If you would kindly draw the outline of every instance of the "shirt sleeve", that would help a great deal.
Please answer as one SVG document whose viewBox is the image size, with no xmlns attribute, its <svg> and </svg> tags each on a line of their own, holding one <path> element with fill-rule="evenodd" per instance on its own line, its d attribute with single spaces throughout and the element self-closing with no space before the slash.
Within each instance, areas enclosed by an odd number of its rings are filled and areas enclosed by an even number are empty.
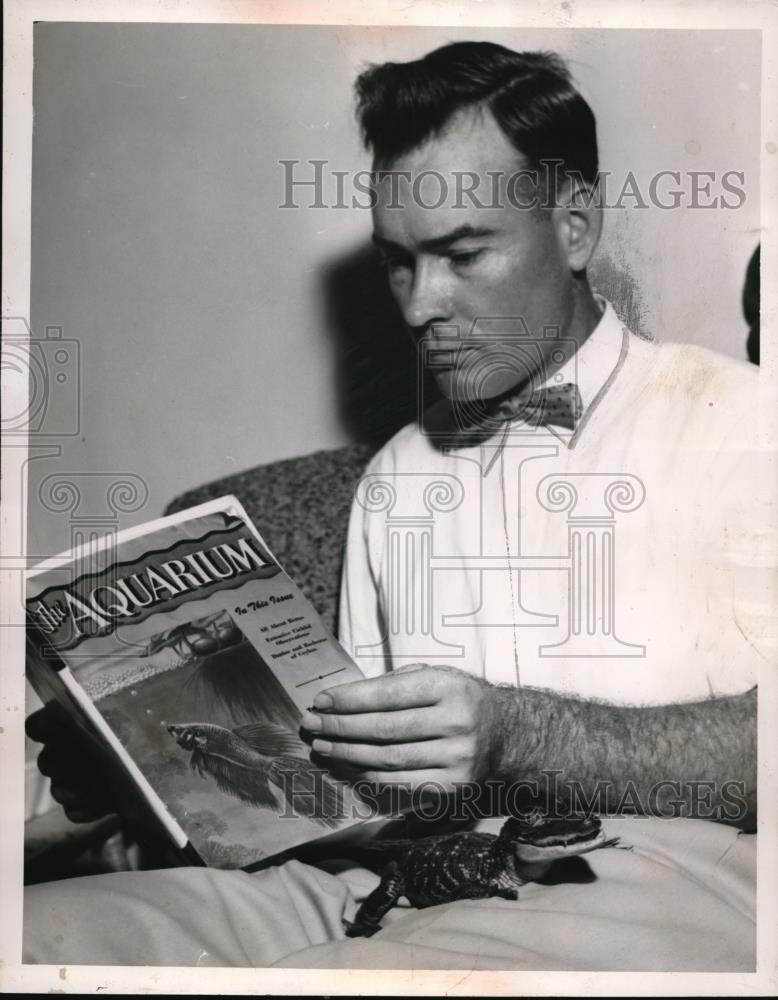
<svg viewBox="0 0 778 1000">
<path fill-rule="evenodd" d="M 716 658 L 716 673 L 711 679 L 713 687 L 744 690 L 759 683 L 759 674 L 766 669 L 773 669 L 778 661 L 778 644 L 775 609 L 778 605 L 778 525 L 776 521 L 776 506 L 773 498 L 776 464 L 773 455 L 752 451 L 742 457 L 727 484 L 722 484 L 722 519 L 719 525 L 722 577 L 716 595 L 720 614 L 728 621 L 730 640 Z"/>
</svg>

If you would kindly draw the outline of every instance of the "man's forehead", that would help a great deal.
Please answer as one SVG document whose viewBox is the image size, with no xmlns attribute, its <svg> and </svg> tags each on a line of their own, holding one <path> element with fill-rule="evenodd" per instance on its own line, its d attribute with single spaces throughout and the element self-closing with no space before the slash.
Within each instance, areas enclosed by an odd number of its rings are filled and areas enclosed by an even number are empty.
<svg viewBox="0 0 778 1000">
<path fill-rule="evenodd" d="M 427 250 L 431 252 L 442 251 L 459 240 L 487 238 L 501 231 L 505 225 L 505 209 L 490 211 L 469 206 L 460 208 L 442 205 L 439 209 L 417 210 L 405 207 L 383 211 L 376 209 L 373 213 L 373 240 L 378 245 L 397 245 L 410 249 Z"/>
<path fill-rule="evenodd" d="M 511 224 L 505 213 L 512 214 L 506 191 L 526 169 L 525 159 L 512 145 L 487 109 L 471 108 L 456 114 L 443 130 L 420 146 L 399 157 L 390 164 L 376 166 L 374 222 L 376 240 L 403 243 L 433 240 L 460 229 L 497 230 Z"/>
</svg>

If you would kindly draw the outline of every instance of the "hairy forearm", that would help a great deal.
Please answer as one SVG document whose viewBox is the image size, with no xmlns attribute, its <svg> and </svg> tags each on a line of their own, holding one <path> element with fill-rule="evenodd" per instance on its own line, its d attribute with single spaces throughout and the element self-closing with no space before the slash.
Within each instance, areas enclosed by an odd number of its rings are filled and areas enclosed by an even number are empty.
<svg viewBox="0 0 778 1000">
<path fill-rule="evenodd" d="M 546 790 L 552 777 L 555 789 L 580 806 L 592 803 L 599 812 L 692 816 L 726 821 L 750 829 L 756 821 L 756 688 L 741 695 L 653 707 L 621 707 L 531 688 L 494 687 L 489 694 L 485 778 L 505 783 L 534 782 Z"/>
</svg>

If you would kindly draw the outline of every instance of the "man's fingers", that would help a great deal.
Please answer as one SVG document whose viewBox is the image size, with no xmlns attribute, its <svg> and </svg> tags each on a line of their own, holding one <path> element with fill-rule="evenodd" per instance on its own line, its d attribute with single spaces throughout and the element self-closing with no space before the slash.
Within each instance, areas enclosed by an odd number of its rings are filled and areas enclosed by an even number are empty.
<svg viewBox="0 0 778 1000">
<path fill-rule="evenodd" d="M 62 729 L 61 719 L 52 705 L 47 705 L 28 716 L 25 723 L 25 728 L 27 736 L 36 742 L 45 743 L 59 735 Z"/>
<path fill-rule="evenodd" d="M 416 663 L 406 664 L 394 667 L 392 671 L 396 674 L 402 672 L 410 672 L 420 670 L 430 665 L 422 662 L 418 662 Z"/>
<path fill-rule="evenodd" d="M 74 823 L 89 823 L 103 818 L 111 813 L 111 809 L 106 806 L 102 806 L 75 798 L 70 800 L 61 802 L 62 807 L 65 814 L 70 821 Z"/>
<path fill-rule="evenodd" d="M 107 813 L 93 809 L 85 808 L 81 806 L 63 806 L 66 815 L 69 820 L 74 823 L 86 823 L 93 822 L 104 817 Z"/>
<path fill-rule="evenodd" d="M 61 747 L 69 748 L 73 740 L 74 728 L 72 720 L 67 716 L 63 708 L 57 702 L 52 702 L 28 716 L 25 722 L 25 730 L 28 737 L 36 742 L 51 745 L 57 744 Z"/>
<path fill-rule="evenodd" d="M 39 754 L 37 758 L 37 765 L 40 772 L 45 776 L 51 778 L 63 771 L 62 765 L 61 756 L 49 746 L 45 746 Z"/>
<path fill-rule="evenodd" d="M 372 712 L 355 714 L 307 713 L 303 716 L 302 727 L 317 737 L 381 743 L 402 743 L 432 739 L 447 735 L 447 719 L 440 709 L 434 706 L 385 712 Z"/>
<path fill-rule="evenodd" d="M 111 810 L 107 803 L 102 802 L 99 797 L 91 796 L 85 789 L 77 789 L 52 781 L 51 788 L 51 794 L 53 799 L 62 806 L 67 817 L 73 822 L 90 822 L 109 814 Z"/>
<path fill-rule="evenodd" d="M 88 765 L 88 760 L 74 752 L 64 749 L 60 746 L 47 743 L 39 754 L 37 760 L 37 767 L 43 775 L 56 780 L 60 780 L 70 785 L 91 783 L 91 779 L 86 769 Z"/>
<path fill-rule="evenodd" d="M 28 716 L 25 723 L 25 730 L 28 737 L 37 742 L 44 742 L 46 735 L 46 712 L 44 707 Z"/>
<path fill-rule="evenodd" d="M 66 809 L 75 806 L 79 803 L 79 795 L 71 788 L 52 781 L 51 788 L 51 794 L 52 798 Z"/>
<path fill-rule="evenodd" d="M 313 706 L 323 712 L 344 713 L 360 713 L 389 711 L 430 706 L 436 704 L 439 698 L 439 680 L 435 672 L 418 669 L 392 673 L 381 677 L 356 681 L 330 688 L 316 695 Z"/>
<path fill-rule="evenodd" d="M 391 793 L 388 802 L 393 808 L 406 808 L 413 804 L 413 793 L 424 792 L 424 800 L 429 796 L 435 797 L 451 792 L 458 784 L 447 770 L 442 768 L 429 768 L 420 770 L 396 771 L 364 770 L 354 785 L 358 792 L 362 781 L 369 790 L 376 786 Z"/>
<path fill-rule="evenodd" d="M 421 769 L 447 767 L 457 755 L 448 740 L 429 740 L 415 743 L 380 745 L 370 744 L 331 742 L 322 738 L 315 738 L 311 749 L 316 753 L 321 754 L 334 761 L 342 762 L 361 769 L 388 771 L 412 771 Z"/>
</svg>

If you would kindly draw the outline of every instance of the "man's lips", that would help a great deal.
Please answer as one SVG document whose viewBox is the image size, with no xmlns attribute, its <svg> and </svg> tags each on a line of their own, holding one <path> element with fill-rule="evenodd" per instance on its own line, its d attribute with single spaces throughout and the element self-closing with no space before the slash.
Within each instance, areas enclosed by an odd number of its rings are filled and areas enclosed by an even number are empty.
<svg viewBox="0 0 778 1000">
<path fill-rule="evenodd" d="M 463 367 L 469 360 L 474 355 L 478 353 L 478 349 L 474 347 L 461 347 L 453 349 L 431 349 L 428 354 L 428 362 L 432 368 L 436 371 L 450 370 Z"/>
</svg>

